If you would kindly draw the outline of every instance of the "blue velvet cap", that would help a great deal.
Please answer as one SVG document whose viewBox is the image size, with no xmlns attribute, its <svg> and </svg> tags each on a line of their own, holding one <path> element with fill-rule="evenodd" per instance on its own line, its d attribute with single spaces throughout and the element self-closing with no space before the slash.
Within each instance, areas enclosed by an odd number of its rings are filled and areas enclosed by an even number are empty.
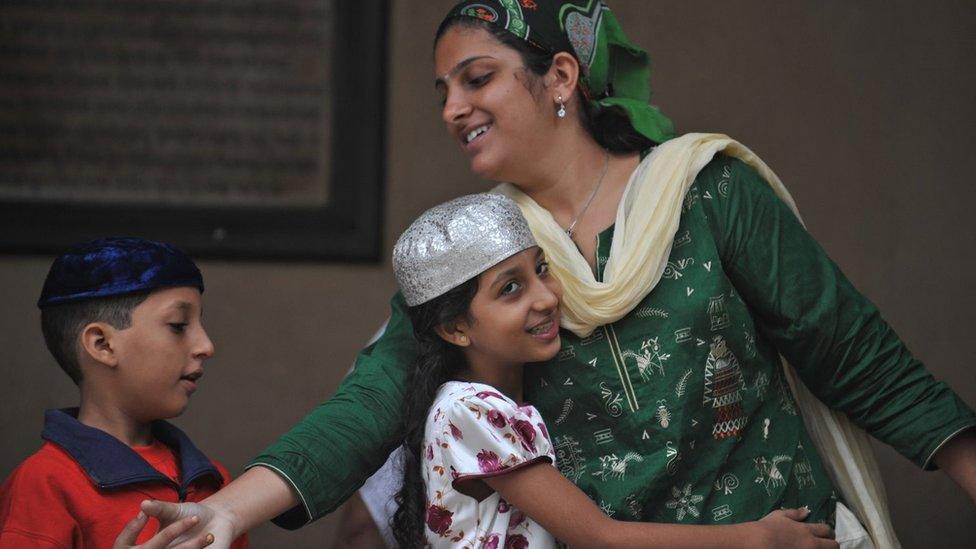
<svg viewBox="0 0 976 549">
<path fill-rule="evenodd" d="M 189 286 L 204 290 L 202 275 L 192 260 L 180 250 L 169 244 L 138 238 L 104 238 L 77 245 L 56 259 L 49 270 L 38 303 L 39 308 L 80 300 L 115 296 L 169 287 Z"/>
</svg>

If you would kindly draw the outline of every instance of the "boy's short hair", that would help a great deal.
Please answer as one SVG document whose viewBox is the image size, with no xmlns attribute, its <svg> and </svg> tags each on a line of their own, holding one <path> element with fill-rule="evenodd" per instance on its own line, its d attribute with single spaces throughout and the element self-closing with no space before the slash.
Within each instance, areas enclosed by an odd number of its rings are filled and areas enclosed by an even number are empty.
<svg viewBox="0 0 976 549">
<path fill-rule="evenodd" d="M 204 291 L 202 276 L 198 268 L 186 254 L 169 244 L 138 238 L 106 238 L 83 243 L 74 247 L 55 259 L 48 273 L 38 303 L 41 313 L 42 330 L 47 347 L 60 366 L 77 385 L 82 379 L 78 357 L 80 332 L 88 323 L 105 322 L 119 329 L 126 329 L 131 321 L 131 313 L 151 292 L 160 288 L 189 286 Z"/>
<path fill-rule="evenodd" d="M 117 329 L 124 329 L 129 327 L 133 310 L 149 296 L 149 291 L 102 298 L 68 302 L 47 307 L 41 310 L 41 328 L 47 348 L 58 364 L 77 386 L 81 384 L 82 376 L 79 361 L 79 339 L 82 329 L 87 325 L 94 322 L 104 322 Z"/>
</svg>

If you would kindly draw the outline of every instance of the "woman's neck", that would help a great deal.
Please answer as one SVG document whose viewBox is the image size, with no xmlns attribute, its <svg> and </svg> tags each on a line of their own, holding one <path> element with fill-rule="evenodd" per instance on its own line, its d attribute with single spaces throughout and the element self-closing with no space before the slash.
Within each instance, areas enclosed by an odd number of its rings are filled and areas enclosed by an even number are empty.
<svg viewBox="0 0 976 549">
<path fill-rule="evenodd" d="M 542 156 L 522 177 L 511 182 L 552 214 L 557 223 L 566 229 L 574 222 L 605 228 L 613 223 L 617 206 L 632 172 L 640 161 L 639 153 L 610 154 L 580 128 L 556 137 L 548 148 L 549 154 Z M 585 215 L 580 215 L 586 207 Z"/>
<path fill-rule="evenodd" d="M 512 182 L 541 205 L 551 210 L 571 209 L 586 199 L 593 189 L 602 171 L 607 155 L 606 151 L 587 135 L 577 135 L 578 132 L 556 133 L 545 151 L 536 151 L 532 164 L 526 168 L 518 179 Z"/>
</svg>

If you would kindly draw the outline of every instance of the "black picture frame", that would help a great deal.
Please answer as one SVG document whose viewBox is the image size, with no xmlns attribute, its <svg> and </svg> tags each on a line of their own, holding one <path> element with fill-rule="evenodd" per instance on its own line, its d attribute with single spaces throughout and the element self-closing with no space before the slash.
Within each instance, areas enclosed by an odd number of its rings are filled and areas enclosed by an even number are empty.
<svg viewBox="0 0 976 549">
<path fill-rule="evenodd" d="M 71 244 L 104 236 L 136 236 L 172 242 L 195 257 L 204 258 L 349 262 L 378 262 L 381 256 L 385 162 L 385 124 L 388 0 L 337 0 L 333 60 L 333 93 L 332 160 L 327 203 L 321 207 L 297 208 L 273 207 L 234 207 L 113 203 L 105 205 L 22 202 L 0 199 L 0 254 L 58 254 Z"/>
</svg>

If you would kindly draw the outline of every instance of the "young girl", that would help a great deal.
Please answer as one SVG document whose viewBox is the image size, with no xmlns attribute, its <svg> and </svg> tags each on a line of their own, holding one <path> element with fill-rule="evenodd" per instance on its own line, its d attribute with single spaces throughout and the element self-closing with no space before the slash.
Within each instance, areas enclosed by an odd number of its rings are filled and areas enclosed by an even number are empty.
<svg viewBox="0 0 976 549">
<path fill-rule="evenodd" d="M 758 522 L 718 526 L 687 526 L 614 521 L 554 467 L 555 455 L 546 425 L 536 408 L 522 401 L 523 364 L 551 360 L 560 350 L 559 324 L 561 288 L 514 201 L 501 195 L 485 193 L 458 198 L 425 212 L 401 236 L 394 249 L 394 271 L 406 302 L 420 351 L 408 376 L 401 436 L 405 447 L 404 484 L 397 498 L 400 507 L 394 518 L 394 532 L 401 547 L 435 546 L 529 548 L 556 546 L 553 536 L 575 547 L 667 547 L 748 546 L 836 547 L 828 525 L 802 523 L 806 510 L 775 511 Z M 637 453 L 619 457 L 620 468 L 643 459 Z"/>
</svg>

